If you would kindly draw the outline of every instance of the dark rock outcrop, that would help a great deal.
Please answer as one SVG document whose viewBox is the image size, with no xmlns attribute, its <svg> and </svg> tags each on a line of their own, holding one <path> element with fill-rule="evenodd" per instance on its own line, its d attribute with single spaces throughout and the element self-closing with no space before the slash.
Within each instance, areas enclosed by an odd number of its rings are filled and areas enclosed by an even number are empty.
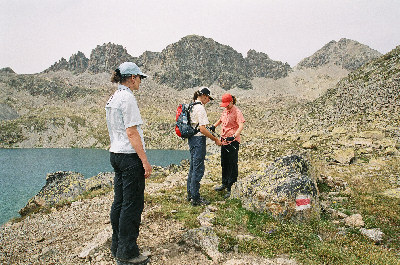
<svg viewBox="0 0 400 265">
<path fill-rule="evenodd" d="M 26 206 L 19 211 L 20 215 L 23 216 L 39 207 L 46 205 L 52 206 L 63 201 L 71 200 L 81 194 L 82 194 L 85 189 L 85 182 L 84 177 L 80 173 L 74 172 L 59 171 L 54 173 L 48 174 L 46 178 L 46 183 L 44 187 L 39 191 L 39 193 L 29 200 Z"/>
<path fill-rule="evenodd" d="M 270 213 L 274 218 L 281 219 L 307 219 L 319 217 L 319 206 L 317 185 L 310 175 L 309 166 L 305 159 L 299 156 L 294 155 L 283 157 L 277 159 L 265 170 L 265 174 L 261 175 L 253 175 L 237 182 L 232 188 L 231 197 L 240 199 L 244 208 L 254 211 Z"/>
<path fill-rule="evenodd" d="M 289 64 L 278 61 L 271 60 L 267 54 L 261 52 L 257 52 L 254 50 L 249 50 L 245 59 L 248 71 L 252 75 L 250 76 L 259 77 L 271 78 L 276 79 L 286 77 L 292 70 Z"/>
<path fill-rule="evenodd" d="M 229 89 L 235 86 L 245 89 L 252 88 L 248 80 L 245 61 L 242 55 L 229 46 L 221 44 L 209 38 L 195 35 L 191 35 L 183 38 L 177 42 L 167 46 L 160 54 L 161 70 L 156 72 L 154 76 L 159 83 L 168 85 L 180 89 L 204 85 L 209 86 L 215 83 L 225 89 Z"/>
<path fill-rule="evenodd" d="M 271 60 L 267 54 L 250 49 L 246 58 L 229 46 L 221 44 L 210 38 L 196 35 L 189 35 L 170 45 L 160 52 L 147 51 L 137 58 L 129 55 L 126 49 L 120 45 L 110 43 L 99 45 L 91 52 L 90 59 L 86 58 L 84 54 L 80 52 L 70 57 L 68 61 L 62 58 L 44 72 L 66 70 L 77 74 L 85 72 L 94 73 L 111 72 L 121 63 L 125 61 L 134 61 L 145 71 L 151 74 L 152 78 L 157 82 L 179 90 L 192 87 L 217 85 L 226 90 L 234 88 L 252 89 L 251 79 L 258 77 L 278 79 L 286 77 L 292 70 L 289 64 Z M 331 64 L 339 65 L 348 70 L 355 70 L 369 61 L 380 56 L 381 54 L 365 45 L 348 39 L 342 39 L 338 42 L 331 41 L 311 56 L 303 60 L 296 66 L 300 69 L 305 68 L 314 68 Z"/>
<path fill-rule="evenodd" d="M 76 74 L 82 73 L 86 71 L 93 73 L 110 72 L 119 66 L 122 62 L 129 61 L 136 61 L 136 58 L 132 57 L 123 46 L 110 43 L 106 43 L 108 44 L 99 45 L 94 49 L 92 51 L 89 60 L 82 52 L 78 51 L 78 53 L 71 56 L 68 61 L 64 58 L 61 58 L 60 60 L 44 71 L 45 72 L 66 70 Z"/>
<path fill-rule="evenodd" d="M 68 70 L 75 73 L 81 73 L 85 72 L 88 67 L 89 60 L 82 52 L 78 51 L 78 53 L 71 56 L 68 63 Z"/>
<path fill-rule="evenodd" d="M 53 71 L 53 72 L 65 70 L 69 70 L 68 61 L 64 58 L 62 57 L 59 61 L 55 63 L 43 72 L 48 72 Z"/>
<path fill-rule="evenodd" d="M 53 71 L 53 72 L 65 70 L 70 71 L 76 74 L 81 73 L 86 71 L 88 67 L 88 62 L 89 60 L 82 52 L 78 51 L 78 53 L 74 54 L 70 57 L 68 61 L 64 58 L 62 58 L 57 62 L 43 72 L 49 72 Z"/>
<path fill-rule="evenodd" d="M 131 61 L 135 61 L 136 59 L 130 55 L 129 55 L 127 51 L 123 46 L 110 43 L 106 43 L 108 44 L 99 45 L 93 50 L 92 50 L 88 64 L 88 71 L 92 73 L 111 72 L 119 66 L 122 62 Z"/>
</svg>

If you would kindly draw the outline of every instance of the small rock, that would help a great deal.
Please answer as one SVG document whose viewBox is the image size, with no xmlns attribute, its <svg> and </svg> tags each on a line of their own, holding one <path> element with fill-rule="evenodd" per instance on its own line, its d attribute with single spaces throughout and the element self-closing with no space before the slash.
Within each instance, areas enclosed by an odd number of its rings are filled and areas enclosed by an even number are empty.
<svg viewBox="0 0 400 265">
<path fill-rule="evenodd" d="M 383 240 L 382 239 L 384 235 L 384 233 L 379 230 L 381 229 L 377 228 L 373 229 L 369 229 L 361 228 L 360 230 L 361 234 L 365 235 L 366 236 L 375 242 L 379 242 Z"/>
<path fill-rule="evenodd" d="M 345 219 L 345 223 L 347 226 L 354 227 L 362 227 L 364 226 L 364 222 L 362 216 L 359 214 L 354 214 L 346 218 Z"/>
<path fill-rule="evenodd" d="M 353 149 L 349 148 L 345 150 L 339 150 L 335 151 L 334 156 L 334 160 L 342 164 L 350 164 L 355 157 L 355 153 Z"/>
<path fill-rule="evenodd" d="M 303 143 L 302 147 L 305 149 L 315 149 L 313 150 L 317 149 L 317 148 L 316 144 L 312 141 L 308 141 L 304 143 Z"/>
</svg>

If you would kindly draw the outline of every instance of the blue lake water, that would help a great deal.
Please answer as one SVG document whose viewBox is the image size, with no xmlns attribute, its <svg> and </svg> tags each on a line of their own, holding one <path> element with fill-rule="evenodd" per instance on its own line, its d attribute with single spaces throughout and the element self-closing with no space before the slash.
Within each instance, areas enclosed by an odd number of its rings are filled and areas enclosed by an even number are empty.
<svg viewBox="0 0 400 265">
<path fill-rule="evenodd" d="M 112 172 L 113 170 L 109 161 L 109 151 L 100 149 L 0 149 L 0 225 L 5 223 L 11 218 L 19 216 L 18 211 L 25 206 L 28 200 L 39 192 L 41 188 L 45 185 L 47 174 L 58 171 L 75 171 L 80 173 L 87 178 L 94 176 L 101 172 Z M 177 150 L 147 150 L 148 159 L 152 165 L 163 166 L 167 166 L 171 164 L 178 164 L 184 159 L 190 159 L 189 151 Z"/>
</svg>

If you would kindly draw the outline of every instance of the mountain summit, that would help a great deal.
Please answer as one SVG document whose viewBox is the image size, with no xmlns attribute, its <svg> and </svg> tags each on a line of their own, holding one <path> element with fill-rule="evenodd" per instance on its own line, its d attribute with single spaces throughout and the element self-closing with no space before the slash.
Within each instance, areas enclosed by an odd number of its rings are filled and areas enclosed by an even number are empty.
<svg viewBox="0 0 400 265">
<path fill-rule="evenodd" d="M 218 43 L 212 39 L 195 35 L 191 35 L 183 38 L 179 41 L 168 46 L 162 51 L 158 58 L 160 63 L 160 71 L 155 73 L 155 77 L 158 82 L 164 84 L 180 89 L 191 87 L 216 84 L 226 90 L 236 87 L 244 89 L 248 89 L 252 88 L 250 81 L 253 77 L 263 77 L 276 78 L 285 77 L 291 69 L 289 65 L 272 60 L 265 54 L 250 50 L 247 58 L 243 58 L 242 54 L 234 50 L 232 47 Z"/>
<path fill-rule="evenodd" d="M 382 56 L 382 54 L 375 50 L 365 45 L 353 40 L 342 38 L 337 42 L 333 40 L 329 42 L 311 56 L 304 59 L 297 65 L 297 69 L 311 68 L 315 68 L 326 65 L 331 64 L 342 66 L 345 69 L 352 71 L 360 67 L 371 60 Z"/>
</svg>

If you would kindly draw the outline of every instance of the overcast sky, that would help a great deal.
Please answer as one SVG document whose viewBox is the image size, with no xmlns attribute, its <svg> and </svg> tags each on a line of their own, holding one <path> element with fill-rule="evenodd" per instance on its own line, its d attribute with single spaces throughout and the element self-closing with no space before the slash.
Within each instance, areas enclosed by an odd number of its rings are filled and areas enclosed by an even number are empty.
<svg viewBox="0 0 400 265">
<path fill-rule="evenodd" d="M 221 44 L 228 45 L 245 56 L 250 49 L 268 54 L 271 59 L 289 63 L 293 67 L 301 60 L 311 55 L 331 40 L 339 41 L 342 37 L 355 40 L 383 53 L 387 53 L 400 44 L 400 0 L 145 0 L 141 1 L 130 0 L 0 0 L 0 68 L 10 67 L 19 74 L 36 73 L 44 70 L 63 57 L 68 60 L 71 55 L 81 51 L 89 58 L 92 50 L 98 45 L 110 42 L 121 45 L 133 56 L 140 56 L 145 50 L 159 52 L 169 45 L 188 35 L 194 34 L 213 39 Z"/>
</svg>

